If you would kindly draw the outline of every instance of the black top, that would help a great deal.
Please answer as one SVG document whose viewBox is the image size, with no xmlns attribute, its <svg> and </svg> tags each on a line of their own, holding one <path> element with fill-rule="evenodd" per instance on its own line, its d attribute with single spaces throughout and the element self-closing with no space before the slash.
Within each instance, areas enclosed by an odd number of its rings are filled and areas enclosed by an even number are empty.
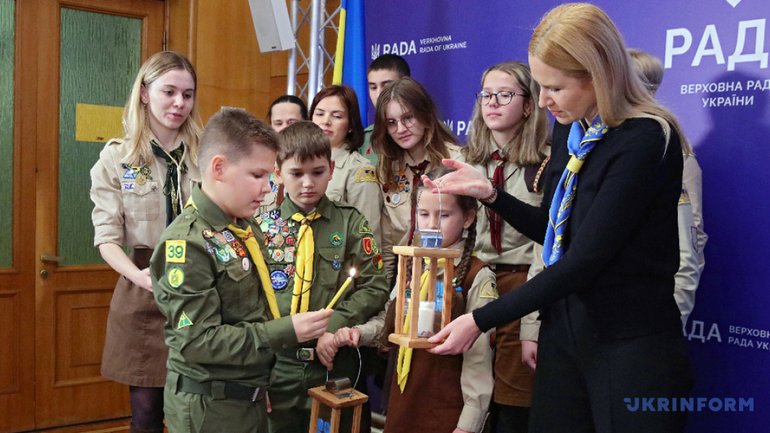
<svg viewBox="0 0 770 433">
<path fill-rule="evenodd" d="M 673 130 L 667 147 L 661 127 L 654 119 L 628 119 L 608 132 L 587 158 L 579 174 L 579 183 L 565 238 L 565 251 L 561 259 L 518 289 L 472 313 L 482 332 L 519 318 L 535 310 L 544 309 L 553 302 L 574 294 L 585 304 L 601 340 L 635 337 L 680 327 L 679 313 L 673 296 L 674 276 L 679 264 L 677 206 L 681 192 L 683 161 L 679 139 Z M 548 221 L 548 212 L 556 186 L 569 159 L 566 143 L 571 126 L 558 124 L 554 127 L 551 163 L 546 170 L 544 197 L 541 207 L 531 206 L 502 191 L 491 207 L 517 230 L 539 243 L 543 243 Z"/>
</svg>

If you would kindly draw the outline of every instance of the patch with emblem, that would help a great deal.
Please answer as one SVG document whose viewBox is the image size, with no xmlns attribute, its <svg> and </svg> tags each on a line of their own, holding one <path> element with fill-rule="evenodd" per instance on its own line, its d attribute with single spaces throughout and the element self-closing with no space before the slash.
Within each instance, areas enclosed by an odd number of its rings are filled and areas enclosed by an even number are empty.
<svg viewBox="0 0 770 433">
<path fill-rule="evenodd" d="M 218 246 L 224 246 L 228 244 L 228 242 L 223 233 L 219 232 L 214 232 L 213 237 L 214 240 Z"/>
<path fill-rule="evenodd" d="M 223 262 L 221 263 L 226 263 L 230 261 L 230 255 L 228 251 L 226 249 L 217 247 L 216 249 L 215 247 L 215 255 L 218 261 Z"/>
<path fill-rule="evenodd" d="M 185 263 L 186 259 L 186 240 L 168 240 L 165 242 L 166 256 L 166 263 Z"/>
<path fill-rule="evenodd" d="M 207 228 L 202 230 L 202 236 L 206 239 L 212 239 L 213 237 L 213 232 L 212 230 Z"/>
<path fill-rule="evenodd" d="M 274 249 L 271 253 L 271 259 L 278 262 L 282 261 L 284 256 L 284 251 L 280 249 Z"/>
<path fill-rule="evenodd" d="M 294 262 L 295 258 L 295 248 L 293 247 L 287 247 L 284 251 L 284 262 L 290 262 L 288 263 Z"/>
<path fill-rule="evenodd" d="M 366 219 L 363 219 L 360 224 L 359 229 L 359 233 L 362 234 L 373 234 L 373 232 L 368 223 Z"/>
<path fill-rule="evenodd" d="M 224 247 L 232 259 L 237 259 L 238 257 L 237 253 L 235 251 L 232 247 L 231 245 L 227 244 Z"/>
<path fill-rule="evenodd" d="M 496 288 L 496 283 L 488 279 L 483 283 L 483 284 L 479 292 L 479 297 L 483 299 L 498 299 L 498 292 Z"/>
<path fill-rule="evenodd" d="M 363 238 L 362 239 L 362 244 L 364 252 L 368 255 L 372 254 L 373 250 L 373 238 L 369 237 L 365 237 Z"/>
<path fill-rule="evenodd" d="M 335 247 L 339 247 L 343 244 L 344 238 L 340 232 L 336 232 L 331 233 L 329 237 L 330 244 Z"/>
<path fill-rule="evenodd" d="M 383 268 L 383 264 L 382 255 L 378 254 L 372 257 L 372 263 L 376 269 L 380 270 Z"/>
<path fill-rule="evenodd" d="M 295 245 L 296 241 L 296 239 L 295 237 L 290 235 L 285 238 L 285 241 L 286 245 L 292 246 Z"/>
<path fill-rule="evenodd" d="M 247 255 L 246 251 L 243 245 L 240 241 L 234 239 L 230 244 L 233 249 L 238 257 L 246 257 Z"/>
<path fill-rule="evenodd" d="M 251 263 L 248 258 L 244 257 L 242 260 L 242 267 L 244 271 L 249 271 L 250 267 L 251 267 Z"/>
<path fill-rule="evenodd" d="M 391 197 L 391 201 L 393 204 L 397 204 L 400 203 L 401 199 L 401 198 L 400 194 L 396 193 L 394 193 Z"/>
<path fill-rule="evenodd" d="M 233 242 L 235 239 L 233 233 L 228 230 L 224 230 L 222 233 L 224 237 L 227 242 Z"/>
<path fill-rule="evenodd" d="M 279 248 L 283 246 L 285 241 L 284 237 L 281 234 L 277 234 L 271 238 L 271 242 L 275 247 L 279 247 Z"/>
<path fill-rule="evenodd" d="M 333 270 L 338 271 L 342 268 L 342 261 L 340 260 L 335 260 L 332 262 L 332 266 Z"/>
<path fill-rule="evenodd" d="M 122 189 L 126 191 L 130 191 L 135 190 L 136 184 L 133 182 L 123 182 L 122 185 Z"/>
<path fill-rule="evenodd" d="M 183 311 L 178 321 L 177 328 L 179 330 L 193 325 L 193 323 L 189 318 L 185 311 Z"/>
<path fill-rule="evenodd" d="M 271 272 L 270 276 L 272 285 L 275 290 L 282 290 L 286 288 L 288 284 L 288 277 L 286 273 L 282 270 L 276 270 Z"/>
<path fill-rule="evenodd" d="M 357 171 L 355 175 L 355 182 L 359 183 L 366 182 L 377 182 L 377 178 L 374 166 L 368 165 L 360 167 Z"/>
<path fill-rule="evenodd" d="M 182 269 L 178 267 L 172 267 L 167 273 L 167 278 L 170 286 L 174 288 L 178 288 L 183 284 L 185 275 Z"/>
<path fill-rule="evenodd" d="M 286 265 L 285 272 L 286 272 L 288 277 L 290 278 L 294 276 L 295 268 L 295 266 L 291 264 L 287 266 Z"/>
<path fill-rule="evenodd" d="M 280 218 L 280 216 L 281 214 L 279 209 L 276 209 L 269 212 L 269 216 L 274 220 Z"/>
</svg>

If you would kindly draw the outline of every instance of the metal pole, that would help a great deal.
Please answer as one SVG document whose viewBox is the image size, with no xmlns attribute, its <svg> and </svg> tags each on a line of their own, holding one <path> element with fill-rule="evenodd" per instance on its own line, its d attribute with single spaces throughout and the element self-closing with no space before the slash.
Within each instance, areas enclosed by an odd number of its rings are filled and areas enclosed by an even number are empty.
<svg viewBox="0 0 770 433">
<path fill-rule="evenodd" d="M 319 16 L 319 23 L 322 24 L 319 28 L 319 39 L 318 46 L 320 55 L 319 56 L 318 73 L 318 78 L 314 94 L 321 90 L 324 86 L 324 76 L 327 52 L 326 49 L 325 35 L 327 27 L 327 22 L 330 18 L 327 13 L 326 4 L 326 0 L 319 0 L 320 5 Z"/>
<path fill-rule="evenodd" d="M 294 95 L 296 91 L 296 77 L 297 73 L 296 60 L 296 53 L 298 41 L 297 37 L 298 29 L 298 4 L 300 0 L 292 0 L 291 5 L 291 22 L 294 39 L 294 45 L 289 52 L 287 78 L 287 94 Z"/>
<path fill-rule="evenodd" d="M 320 23 L 323 18 L 321 15 L 321 0 L 312 0 L 310 39 L 309 55 L 310 63 L 308 70 L 308 88 L 307 105 L 311 105 L 318 88 L 318 73 L 320 52 L 319 37 Z"/>
</svg>

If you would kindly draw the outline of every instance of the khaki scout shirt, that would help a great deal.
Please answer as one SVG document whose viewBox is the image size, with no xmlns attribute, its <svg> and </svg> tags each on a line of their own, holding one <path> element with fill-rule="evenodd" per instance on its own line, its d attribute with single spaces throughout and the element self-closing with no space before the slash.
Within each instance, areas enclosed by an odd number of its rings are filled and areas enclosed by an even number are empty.
<svg viewBox="0 0 770 433">
<path fill-rule="evenodd" d="M 232 381 L 251 386 L 267 386 L 276 351 L 298 345 L 290 316 L 272 321 L 257 271 L 243 243 L 227 227 L 231 220 L 196 186 L 192 193 L 194 206 L 188 206 L 163 234 L 151 260 L 151 273 L 155 298 L 161 312 L 166 316 L 165 339 L 169 350 L 168 369 L 201 382 L 213 380 Z M 238 225 L 243 228 L 251 224 L 258 242 L 263 243 L 261 234 L 253 222 L 238 221 Z"/>
<path fill-rule="evenodd" d="M 396 189 L 383 190 L 383 196 L 384 204 L 381 224 L 382 228 L 382 238 L 383 256 L 388 280 L 392 281 L 394 270 L 395 257 L 392 251 L 393 246 L 402 245 L 408 241 L 404 238 L 408 232 L 411 220 L 411 197 L 413 173 L 409 167 L 401 162 L 394 162 L 393 168 L 396 177 L 393 182 L 397 185 Z M 448 144 L 449 154 L 448 159 L 458 159 L 460 155 L 460 148 L 455 145 Z M 436 167 L 429 166 L 424 172 L 429 172 Z"/>
<path fill-rule="evenodd" d="M 534 257 L 533 252 L 534 242 L 516 230 L 506 222 L 502 222 L 502 251 L 499 255 L 491 241 L 490 223 L 488 213 L 492 211 L 482 205 L 477 215 L 477 234 L 475 250 L 479 259 L 491 265 L 498 264 L 507 264 L 511 265 L 518 264 L 527 265 L 531 264 Z M 509 162 L 504 165 L 504 190 L 520 200 L 533 206 L 540 206 L 543 198 L 542 193 L 532 193 L 528 191 L 525 181 L 524 168 Z M 487 178 L 491 179 L 497 166 L 497 161 L 491 160 L 485 166 L 473 165 L 476 169 L 484 173 Z"/>
<path fill-rule="evenodd" d="M 355 267 L 357 272 L 356 277 L 334 307 L 335 312 L 329 320 L 328 331 L 333 333 L 339 328 L 364 322 L 383 308 L 388 296 L 388 289 L 382 268 L 381 253 L 365 218 L 353 207 L 331 201 L 323 196 L 315 210 L 322 216 L 311 223 L 315 243 L 313 279 L 310 292 L 309 312 L 325 308 L 348 277 L 350 268 Z M 279 208 L 257 218 L 267 246 L 265 257 L 281 315 L 289 315 L 292 302 L 296 254 L 298 243 L 297 236 L 300 224 L 290 218 L 300 211 L 288 196 Z"/>
<path fill-rule="evenodd" d="M 382 209 L 381 189 L 377 179 L 375 167 L 369 164 L 368 160 L 356 152 L 350 152 L 344 149 L 332 149 L 332 159 L 334 166 L 332 178 L 327 187 L 326 195 L 331 201 L 344 203 L 354 207 L 366 218 L 379 244 L 381 240 L 380 222 Z"/>
<path fill-rule="evenodd" d="M 166 162 L 157 157 L 149 164 L 141 167 L 133 167 L 123 161 L 131 149 L 122 139 L 113 139 L 106 144 L 100 154 L 99 159 L 90 171 L 92 185 L 90 192 L 90 196 L 95 205 L 91 215 L 94 228 L 94 245 L 113 243 L 121 246 L 154 248 L 166 225 L 166 196 L 162 193 L 167 171 Z M 186 174 L 179 168 L 180 202 L 182 207 L 190 195 L 192 184 L 200 180 L 199 170 L 186 150 L 182 160 L 187 166 Z"/>
</svg>

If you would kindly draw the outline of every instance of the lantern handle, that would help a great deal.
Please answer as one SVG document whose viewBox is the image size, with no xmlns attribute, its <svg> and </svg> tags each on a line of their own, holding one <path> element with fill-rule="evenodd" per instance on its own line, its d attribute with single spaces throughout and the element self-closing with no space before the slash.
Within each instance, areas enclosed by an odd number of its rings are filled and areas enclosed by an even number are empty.
<svg viewBox="0 0 770 433">
<path fill-rule="evenodd" d="M 353 384 L 353 389 L 356 389 L 357 384 L 360 378 L 362 369 L 362 359 L 359 348 L 357 347 L 354 348 L 358 356 L 358 369 L 355 380 Z M 329 370 L 326 370 L 326 379 L 324 383 L 328 382 L 329 380 Z"/>
</svg>

